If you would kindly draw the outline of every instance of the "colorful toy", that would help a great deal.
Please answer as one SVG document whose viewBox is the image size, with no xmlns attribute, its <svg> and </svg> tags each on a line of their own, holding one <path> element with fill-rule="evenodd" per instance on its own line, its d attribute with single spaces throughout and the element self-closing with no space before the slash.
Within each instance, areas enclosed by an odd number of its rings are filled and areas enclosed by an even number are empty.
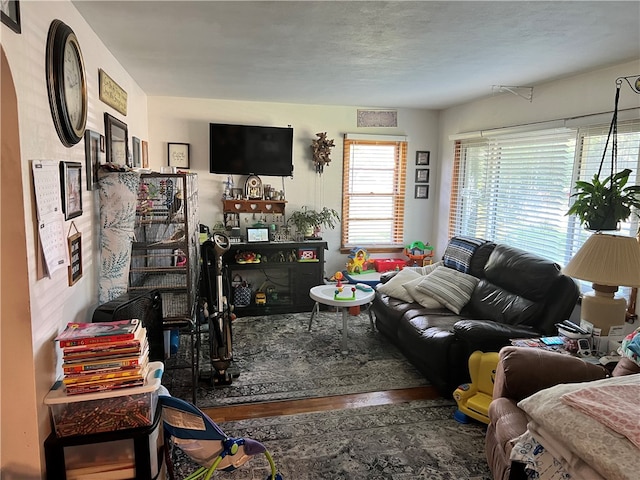
<svg viewBox="0 0 640 480">
<path fill-rule="evenodd" d="M 345 296 L 345 286 L 336 287 L 336 288 L 334 292 L 334 300 L 343 301 L 355 300 L 356 298 L 356 288 L 355 286 L 348 288 L 347 287 L 347 292 L 351 290 L 351 296 Z"/>
<path fill-rule="evenodd" d="M 261 255 L 254 252 L 246 251 L 238 251 L 235 257 L 235 259 L 238 264 L 255 263 L 260 263 L 261 259 Z"/>
<path fill-rule="evenodd" d="M 339 271 L 334 274 L 333 279 L 337 281 L 336 287 L 342 287 L 342 281 L 344 280 L 344 276 L 342 272 L 340 271 Z"/>
<path fill-rule="evenodd" d="M 409 266 L 423 266 L 431 263 L 431 259 L 434 254 L 433 247 L 420 241 L 416 241 L 405 247 L 404 254 L 410 259 L 405 263 Z"/>
<path fill-rule="evenodd" d="M 358 273 L 362 273 L 367 270 L 368 270 L 371 265 L 371 261 L 369 259 L 369 254 L 366 249 L 359 247 L 354 247 L 350 252 L 349 257 L 348 255 L 349 260 L 346 265 L 347 271 L 349 274 Z"/>
<path fill-rule="evenodd" d="M 371 286 L 361 283 L 357 283 L 356 285 L 356 289 L 366 292 L 370 292 L 374 290 L 373 289 Z"/>
<path fill-rule="evenodd" d="M 498 352 L 486 352 L 476 351 L 471 354 L 468 360 L 471 383 L 462 384 L 454 391 L 453 396 L 458 405 L 458 409 L 454 414 L 454 418 L 461 423 L 469 423 L 468 416 L 489 425 L 488 410 L 492 399 L 496 368 L 498 364 Z"/>
</svg>

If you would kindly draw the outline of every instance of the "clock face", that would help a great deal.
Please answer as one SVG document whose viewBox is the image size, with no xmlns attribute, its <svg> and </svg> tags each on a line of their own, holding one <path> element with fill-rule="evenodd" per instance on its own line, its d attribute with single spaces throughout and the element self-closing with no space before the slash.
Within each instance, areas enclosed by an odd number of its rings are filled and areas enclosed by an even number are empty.
<svg viewBox="0 0 640 480">
<path fill-rule="evenodd" d="M 53 20 L 50 27 L 47 41 L 46 62 L 47 84 L 50 106 L 55 128 L 62 143 L 69 147 L 75 145 L 83 138 L 87 119 L 87 97 L 84 65 L 82 55 L 78 41 L 72 29 L 60 20 Z"/>
<path fill-rule="evenodd" d="M 66 103 L 66 107 L 70 122 L 75 132 L 79 132 L 83 128 L 82 115 L 84 107 L 83 104 L 83 96 L 81 64 L 80 58 L 76 46 L 77 44 L 69 39 L 67 39 L 64 52 L 64 61 L 63 65 L 64 77 L 64 92 Z"/>
</svg>

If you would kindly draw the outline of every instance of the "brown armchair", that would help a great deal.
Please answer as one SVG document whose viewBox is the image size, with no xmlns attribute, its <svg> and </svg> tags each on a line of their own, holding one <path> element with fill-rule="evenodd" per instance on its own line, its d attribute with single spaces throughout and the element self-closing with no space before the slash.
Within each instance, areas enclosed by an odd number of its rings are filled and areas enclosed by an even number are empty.
<svg viewBox="0 0 640 480">
<path fill-rule="evenodd" d="M 528 419 L 524 411 L 516 407 L 519 401 L 539 391 L 561 383 L 573 383 L 597 380 L 608 376 L 608 371 L 602 366 L 589 363 L 577 357 L 536 348 L 518 347 L 507 346 L 501 349 L 495 379 L 492 401 L 489 408 L 489 417 L 490 423 L 487 430 L 485 446 L 487 460 L 495 480 L 517 480 L 526 478 L 521 464 L 511 464 L 510 455 L 514 440 L 526 431 Z M 613 377 L 640 372 L 640 367 L 627 358 L 622 358 L 612 373 Z"/>
</svg>

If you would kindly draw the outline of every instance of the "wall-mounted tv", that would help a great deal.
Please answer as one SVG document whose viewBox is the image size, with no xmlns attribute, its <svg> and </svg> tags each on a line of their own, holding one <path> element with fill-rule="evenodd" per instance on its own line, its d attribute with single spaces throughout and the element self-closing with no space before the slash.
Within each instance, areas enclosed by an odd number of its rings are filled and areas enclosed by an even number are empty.
<svg viewBox="0 0 640 480">
<path fill-rule="evenodd" d="M 221 174 L 291 176 L 293 172 L 293 127 L 278 127 L 256 126 L 210 123 L 210 172 Z"/>
</svg>

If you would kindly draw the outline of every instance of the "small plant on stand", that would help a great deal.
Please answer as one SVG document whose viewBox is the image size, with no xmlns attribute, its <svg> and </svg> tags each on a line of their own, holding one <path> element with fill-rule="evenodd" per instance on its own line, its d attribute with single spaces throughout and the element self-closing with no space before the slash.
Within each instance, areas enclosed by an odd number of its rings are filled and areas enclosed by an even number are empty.
<svg viewBox="0 0 640 480">
<path fill-rule="evenodd" d="M 294 225 L 298 233 L 302 235 L 305 239 L 319 239 L 321 227 L 333 229 L 339 224 L 340 218 L 336 210 L 325 207 L 318 211 L 304 207 L 300 210 L 293 212 L 287 221 L 287 225 L 292 224 Z"/>
</svg>

